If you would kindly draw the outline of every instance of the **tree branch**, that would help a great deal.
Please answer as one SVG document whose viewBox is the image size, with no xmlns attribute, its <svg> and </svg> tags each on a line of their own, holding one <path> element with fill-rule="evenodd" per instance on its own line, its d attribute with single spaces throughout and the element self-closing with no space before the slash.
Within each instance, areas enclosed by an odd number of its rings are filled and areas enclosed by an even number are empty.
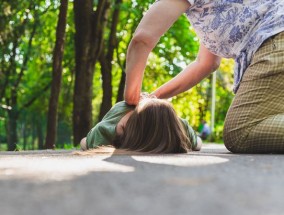
<svg viewBox="0 0 284 215">
<path fill-rule="evenodd" d="M 32 31 L 29 39 L 27 51 L 22 65 L 21 68 L 20 72 L 16 81 L 14 84 L 14 87 L 17 88 L 19 84 L 20 83 L 26 69 L 26 68 L 28 61 L 31 51 L 33 38 L 34 38 L 36 30 L 38 23 L 36 19 L 35 19 Z"/>
<path fill-rule="evenodd" d="M 43 92 L 45 92 L 49 89 L 51 85 L 51 81 L 37 93 L 27 102 L 20 108 L 19 109 L 18 114 L 26 108 L 30 106 L 41 96 Z"/>
</svg>

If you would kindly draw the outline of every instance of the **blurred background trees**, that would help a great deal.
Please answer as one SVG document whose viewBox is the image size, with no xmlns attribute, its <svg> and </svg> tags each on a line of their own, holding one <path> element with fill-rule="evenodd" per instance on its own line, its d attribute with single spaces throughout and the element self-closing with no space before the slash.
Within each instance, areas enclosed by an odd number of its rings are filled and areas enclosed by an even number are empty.
<svg viewBox="0 0 284 215">
<path fill-rule="evenodd" d="M 71 148 L 78 145 L 81 138 L 86 135 L 89 130 L 111 107 L 115 102 L 123 100 L 123 94 L 125 78 L 124 74 L 126 53 L 131 37 L 144 13 L 154 1 L 132 0 L 76 0 L 72 1 L 60 0 L 49 1 L 37 0 L 32 1 L 22 0 L 16 0 L 12 1 L 2 0 L 0 14 L 0 150 L 30 149 L 59 148 Z M 180 72 L 182 68 L 195 59 L 198 49 L 198 40 L 186 17 L 182 16 L 162 38 L 157 46 L 150 55 L 143 84 L 143 91 L 151 92 L 165 82 Z M 188 91 L 171 99 L 179 115 L 187 120 L 196 130 L 203 119 L 210 123 L 211 114 L 210 109 L 211 104 L 212 78 L 208 77 L 195 87 Z M 217 72 L 215 126 L 211 141 L 222 142 L 222 132 L 225 115 L 233 96 L 231 92 L 233 79 L 233 62 L 229 60 L 223 60 L 221 66 Z M 66 14 L 62 13 L 64 5 L 66 9 Z M 60 19 L 67 22 L 60 25 Z M 55 112 L 49 113 L 51 106 Z M 58 103 L 52 106 L 51 102 Z"/>
</svg>

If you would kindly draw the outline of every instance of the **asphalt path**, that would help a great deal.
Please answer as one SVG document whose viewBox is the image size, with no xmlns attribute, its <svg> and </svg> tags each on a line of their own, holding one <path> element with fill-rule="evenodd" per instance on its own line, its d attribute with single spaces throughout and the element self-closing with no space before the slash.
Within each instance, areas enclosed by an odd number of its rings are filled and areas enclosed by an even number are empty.
<svg viewBox="0 0 284 215">
<path fill-rule="evenodd" d="M 188 154 L 172 155 L 142 155 L 136 154 L 121 155 L 107 152 L 85 155 L 79 155 L 73 151 L 41 151 L 19 152 L 0 152 L 0 215 L 51 215 L 64 214 L 71 215 L 76 214 L 80 215 L 84 214 L 107 215 L 111 214 L 126 215 L 142 214 L 165 215 L 181 214 L 204 215 L 284 215 L 284 155 L 238 155 L 228 152 L 223 145 L 208 144 L 199 152 L 193 152 Z"/>
</svg>

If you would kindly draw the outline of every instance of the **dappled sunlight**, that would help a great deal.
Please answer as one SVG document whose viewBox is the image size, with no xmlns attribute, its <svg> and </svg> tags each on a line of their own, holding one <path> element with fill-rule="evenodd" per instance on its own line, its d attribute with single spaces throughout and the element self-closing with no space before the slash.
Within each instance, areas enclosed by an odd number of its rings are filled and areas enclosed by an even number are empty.
<svg viewBox="0 0 284 215">
<path fill-rule="evenodd" d="M 175 155 L 177 156 L 172 155 L 152 156 L 132 156 L 133 159 L 137 161 L 150 163 L 155 164 L 160 164 L 178 166 L 184 167 L 197 166 L 201 166 L 210 165 L 228 162 L 229 160 L 230 159 L 213 156 L 197 156 L 191 155 L 185 154 L 187 155 Z"/>
<path fill-rule="evenodd" d="M 224 163 L 229 161 L 227 154 L 224 158 L 222 153 L 226 152 L 223 145 L 216 145 L 208 144 L 203 147 L 204 151 L 196 152 L 192 152 L 188 154 L 150 154 L 116 149 L 110 146 L 105 146 L 86 151 L 78 151 L 70 152 L 64 151 L 60 152 L 56 151 L 45 151 L 40 153 L 40 154 L 35 151 L 33 152 L 2 153 L 0 160 L 0 180 L 7 180 L 12 179 L 27 180 L 31 182 L 62 181 L 71 180 L 77 177 L 84 176 L 91 173 L 100 172 L 108 172 L 127 173 L 137 171 L 136 166 L 136 162 L 141 162 L 151 168 L 151 164 L 166 165 L 180 167 L 190 167 L 205 166 Z"/>
<path fill-rule="evenodd" d="M 103 160 L 112 156 L 110 155 L 106 156 L 86 157 L 48 157 L 44 156 L 40 157 L 20 157 L 16 156 L 14 157 L 0 158 L 0 179 L 12 179 L 10 178 L 28 179 L 32 181 L 56 181 L 69 180 L 79 176 L 85 175 L 91 172 L 132 172 L 136 169 L 134 167 L 130 166 L 107 162 Z"/>
<path fill-rule="evenodd" d="M 11 179 L 26 179 L 32 182 L 59 181 L 70 180 L 80 176 L 86 175 L 92 172 L 122 172 L 120 173 L 135 172 L 135 166 L 124 165 L 113 162 L 105 161 L 109 158 L 115 156 L 111 153 L 108 154 L 102 155 L 96 154 L 84 156 L 61 157 L 47 156 L 26 156 L 22 157 L 16 156 L 12 156 L 2 157 L 0 160 L 0 180 Z M 210 165 L 228 162 L 228 159 L 215 156 L 202 156 L 186 154 L 182 155 L 139 155 L 135 155 L 130 156 L 134 161 L 143 162 L 151 164 L 158 164 L 175 166 L 186 167 L 201 166 Z"/>
</svg>

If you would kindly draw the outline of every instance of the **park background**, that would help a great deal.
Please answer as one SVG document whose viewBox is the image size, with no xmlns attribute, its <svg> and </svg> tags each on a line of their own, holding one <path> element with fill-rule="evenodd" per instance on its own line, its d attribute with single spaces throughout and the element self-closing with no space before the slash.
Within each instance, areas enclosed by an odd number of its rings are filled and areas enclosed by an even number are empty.
<svg viewBox="0 0 284 215">
<path fill-rule="evenodd" d="M 79 141 L 104 115 L 116 102 L 123 100 L 123 94 L 125 79 L 125 61 L 128 44 L 140 20 L 145 12 L 154 1 L 138 0 L 43 0 L 15 0 L 11 1 L 1 0 L 0 11 L 0 150 L 30 150 L 50 148 L 69 148 L 78 147 Z M 157 46 L 150 55 L 144 77 L 142 90 L 149 93 L 179 73 L 184 67 L 195 59 L 198 51 L 199 45 L 198 39 L 185 16 L 182 16 L 161 39 Z M 187 119 L 194 129 L 198 129 L 203 118 L 210 123 L 212 113 L 211 109 L 213 84 L 213 79 L 211 74 L 195 87 L 184 93 L 174 97 L 171 100 L 179 116 Z M 222 142 L 222 133 L 225 116 L 233 97 L 232 89 L 233 79 L 233 60 L 223 59 L 220 67 L 216 72 L 216 103 L 214 123 L 214 131 L 208 141 Z"/>
</svg>

